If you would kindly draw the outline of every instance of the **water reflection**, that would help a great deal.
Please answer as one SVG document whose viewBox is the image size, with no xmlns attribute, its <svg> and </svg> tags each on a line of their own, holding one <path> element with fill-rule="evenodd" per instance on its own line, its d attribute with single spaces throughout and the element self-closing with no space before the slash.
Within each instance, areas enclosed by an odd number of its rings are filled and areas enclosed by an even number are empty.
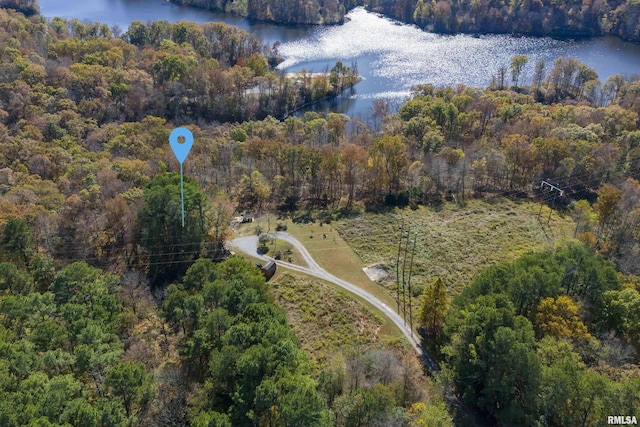
<svg viewBox="0 0 640 427">
<path fill-rule="evenodd" d="M 412 86 L 423 83 L 431 83 L 437 86 L 463 84 L 479 87 L 487 86 L 492 76 L 500 66 L 508 66 L 512 57 L 520 54 L 529 56 L 529 62 L 523 73 L 521 81 L 526 82 L 531 78 L 535 62 L 539 59 L 545 59 L 549 71 L 554 59 L 561 56 L 575 57 L 595 69 L 603 81 L 613 74 L 621 73 L 630 74 L 640 71 L 640 46 L 609 38 L 580 41 L 563 41 L 547 38 L 516 37 L 504 35 L 495 35 L 475 37 L 467 35 L 444 36 L 425 32 L 414 26 L 398 24 L 394 21 L 358 8 L 348 14 L 350 21 L 341 26 L 321 28 L 308 38 L 285 43 L 280 50 L 287 60 L 280 66 L 292 70 L 312 69 L 336 58 L 351 61 L 356 60 L 364 81 L 358 85 L 359 94 L 357 98 L 370 106 L 371 99 L 385 97 L 394 99 L 406 97 Z M 367 109 L 358 108 L 359 112 L 367 112 Z"/>
<path fill-rule="evenodd" d="M 82 2 L 70 2 L 66 0 L 40 0 L 41 13 L 46 16 L 75 17 L 83 21 L 99 21 L 125 28 L 134 20 L 149 21 L 162 19 L 173 22 L 185 19 L 198 22 L 222 21 L 254 33 L 266 43 L 283 42 L 279 50 L 286 60 L 281 67 L 289 71 L 307 70 L 321 72 L 331 69 L 337 60 L 348 66 L 356 61 L 363 81 L 357 85 L 357 94 L 324 107 L 331 110 L 365 118 L 370 114 L 373 99 L 383 97 L 398 102 L 408 95 L 411 87 L 421 83 L 431 83 L 439 86 L 463 84 L 479 87 L 485 87 L 499 67 L 508 64 L 514 55 L 523 54 L 531 58 L 520 80 L 527 83 L 532 73 L 535 60 L 542 58 L 548 63 L 547 70 L 551 68 L 553 59 L 560 56 L 576 58 L 595 69 L 603 82 L 611 75 L 620 73 L 629 75 L 640 72 L 640 46 L 611 38 L 603 38 L 581 41 L 561 41 L 547 38 L 516 37 L 504 35 L 496 35 L 475 37 L 466 35 L 444 36 L 425 32 L 412 25 L 405 25 L 359 8 L 352 10 L 347 16 L 349 21 L 343 25 L 328 27 L 293 27 L 254 22 L 239 17 L 178 5 L 162 0 L 89 0 Z"/>
<path fill-rule="evenodd" d="M 96 22 L 97 21 L 105 23 L 111 26 L 116 25 L 125 30 L 133 20 L 139 20 L 143 22 L 162 20 L 173 22 L 184 20 L 202 23 L 207 22 L 224 22 L 238 27 L 250 33 L 255 33 L 262 41 L 271 45 L 276 42 L 285 42 L 302 38 L 308 36 L 315 27 L 305 26 L 294 27 L 290 26 L 283 26 L 262 22 L 254 22 L 241 17 L 177 4 L 164 0 L 88 0 L 81 2 L 76 2 L 64 0 L 40 0 L 41 15 L 49 17 L 58 16 L 69 19 L 76 18 L 82 21 Z"/>
</svg>

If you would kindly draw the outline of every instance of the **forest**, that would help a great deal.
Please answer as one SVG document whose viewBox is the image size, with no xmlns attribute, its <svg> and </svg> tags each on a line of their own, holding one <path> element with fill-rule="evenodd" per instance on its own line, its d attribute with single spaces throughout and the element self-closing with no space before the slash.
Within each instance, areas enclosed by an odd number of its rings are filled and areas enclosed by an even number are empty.
<svg viewBox="0 0 640 427">
<path fill-rule="evenodd" d="M 637 307 L 640 302 L 637 284 L 625 283 L 617 275 L 613 264 L 604 261 L 582 245 L 570 245 L 550 253 L 538 253 L 525 255 L 514 262 L 493 266 L 480 273 L 463 292 L 453 300 L 446 317 L 438 316 L 429 318 L 430 333 L 441 339 L 443 356 L 447 363 L 447 376 L 462 399 L 501 425 L 599 425 L 612 413 L 635 414 L 640 406 L 640 380 L 637 369 L 638 335 L 640 326 Z"/>
<path fill-rule="evenodd" d="M 418 86 L 396 113 L 386 101 L 377 101 L 368 123 L 339 114 L 308 113 L 283 117 L 307 96 L 322 97 L 354 80 L 353 68 L 339 64 L 322 79 L 301 87 L 272 71 L 278 54 L 248 34 L 224 24 L 136 22 L 125 32 L 104 25 L 52 19 L 0 9 L 0 350 L 0 424 L 9 426 L 252 425 L 451 425 L 457 410 L 443 401 L 461 402 L 494 425 L 597 425 L 610 410 L 633 414 L 640 407 L 638 372 L 640 241 L 640 80 L 614 75 L 603 83 L 592 69 L 570 57 L 537 63 L 531 81 L 521 75 L 528 58 L 519 56 L 500 66 L 488 88 Z M 574 239 L 563 245 L 482 270 L 461 293 L 451 294 L 440 280 L 425 288 L 420 325 L 444 369 L 436 381 L 441 395 L 424 385 L 417 362 L 396 349 L 346 349 L 343 358 L 317 367 L 300 347 L 285 312 L 276 305 L 269 285 L 252 264 L 228 253 L 224 243 L 233 213 L 262 211 L 329 222 L 367 212 L 439 207 L 479 199 L 497 202 L 504 199 L 533 200 L 575 221 Z M 187 227 L 180 227 L 179 166 L 167 143 L 171 128 L 186 125 L 197 140 L 183 169 Z M 563 190 L 561 195 L 540 185 L 543 180 Z"/>
<path fill-rule="evenodd" d="M 176 3 L 231 13 L 256 20 L 269 21 L 285 24 L 304 24 L 323 25 L 343 23 L 346 11 L 357 4 L 352 0 L 345 2 L 341 0 L 315 0 L 311 1 L 291 0 L 264 1 L 256 0 L 234 0 L 230 1 L 224 0 L 207 1 L 199 0 L 171 0 Z"/>
<path fill-rule="evenodd" d="M 640 5 L 634 0 L 609 0 L 560 2 L 551 0 L 521 1 L 487 0 L 478 1 L 440 0 L 436 1 L 412 0 L 324 0 L 302 1 L 218 0 L 214 2 L 198 0 L 173 0 L 178 3 L 233 13 L 253 19 L 289 24 L 331 24 L 342 23 L 346 12 L 358 6 L 363 6 L 368 10 L 383 14 L 406 23 L 415 24 L 424 29 L 441 33 L 500 33 L 567 38 L 578 38 L 609 35 L 636 42 L 640 41 Z"/>
<path fill-rule="evenodd" d="M 4 8 L 11 9 L 21 12 L 28 16 L 40 13 L 39 5 L 37 0 L 2 0 L 0 3 L 0 7 Z"/>
<path fill-rule="evenodd" d="M 640 5 L 633 1 L 599 1 L 577 1 L 559 2 L 551 0 L 521 1 L 508 2 L 499 0 L 473 2 L 453 0 L 427 1 L 422 0 L 408 1 L 371 0 L 366 7 L 370 10 L 382 13 L 408 23 L 414 23 L 422 28 L 444 33 L 503 33 L 566 38 L 575 38 L 610 35 L 631 41 L 640 41 L 640 34 L 638 30 L 640 22 Z"/>
</svg>

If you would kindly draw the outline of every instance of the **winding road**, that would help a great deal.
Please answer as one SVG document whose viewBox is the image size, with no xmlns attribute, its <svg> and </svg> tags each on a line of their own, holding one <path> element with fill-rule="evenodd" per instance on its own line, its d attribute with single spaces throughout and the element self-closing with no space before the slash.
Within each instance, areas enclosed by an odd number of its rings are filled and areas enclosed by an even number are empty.
<svg viewBox="0 0 640 427">
<path fill-rule="evenodd" d="M 375 296 L 353 284 L 337 277 L 333 275 L 321 267 L 313 258 L 302 243 L 288 233 L 278 232 L 274 234 L 277 239 L 286 241 L 293 245 L 303 258 L 308 267 L 304 267 L 272 258 L 264 255 L 258 254 L 257 249 L 259 241 L 257 236 L 248 236 L 236 238 L 228 242 L 229 247 L 256 258 L 267 261 L 273 260 L 279 265 L 291 270 L 299 272 L 333 283 L 358 296 L 366 301 L 378 309 L 402 331 L 422 360 L 429 372 L 433 372 L 439 369 L 437 365 L 429 355 L 411 330 L 405 323 L 402 317 L 387 305 Z"/>
</svg>

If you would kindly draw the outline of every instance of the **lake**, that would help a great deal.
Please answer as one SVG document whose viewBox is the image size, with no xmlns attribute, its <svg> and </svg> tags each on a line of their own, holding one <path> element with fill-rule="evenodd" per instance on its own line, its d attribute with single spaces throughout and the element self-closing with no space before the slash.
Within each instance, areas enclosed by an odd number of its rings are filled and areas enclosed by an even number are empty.
<svg viewBox="0 0 640 427">
<path fill-rule="evenodd" d="M 288 71 L 308 70 L 320 73 L 334 66 L 337 60 L 349 65 L 355 62 L 363 79 L 350 94 L 336 101 L 317 107 L 368 119 L 374 98 L 387 98 L 397 105 L 408 96 L 411 86 L 422 83 L 431 83 L 438 86 L 462 84 L 479 87 L 487 86 L 491 77 L 501 65 L 508 66 L 512 57 L 520 54 L 527 55 L 530 59 L 520 81 L 527 82 L 533 71 L 533 64 L 541 58 L 547 61 L 549 70 L 552 60 L 560 56 L 575 58 L 595 69 L 603 83 L 611 75 L 622 73 L 629 76 L 640 72 L 640 45 L 625 42 L 610 37 L 576 41 L 502 35 L 473 36 L 467 35 L 440 35 L 426 32 L 413 25 L 406 25 L 359 8 L 348 13 L 346 24 L 335 26 L 286 26 L 248 20 L 240 17 L 170 3 L 164 0 L 86 0 L 82 2 L 70 2 L 66 0 L 40 0 L 41 14 L 48 17 L 77 18 L 82 21 L 98 21 L 124 29 L 134 20 L 146 21 L 165 20 L 172 22 L 187 20 L 199 22 L 222 21 L 257 35 L 264 43 L 282 42 L 279 50 L 285 61 L 280 67 Z"/>
</svg>

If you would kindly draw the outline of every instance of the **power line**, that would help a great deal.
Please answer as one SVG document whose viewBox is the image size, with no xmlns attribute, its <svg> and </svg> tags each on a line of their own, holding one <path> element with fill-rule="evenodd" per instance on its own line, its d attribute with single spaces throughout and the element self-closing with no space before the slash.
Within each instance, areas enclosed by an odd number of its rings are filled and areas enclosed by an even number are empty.
<svg viewBox="0 0 640 427">
<path fill-rule="evenodd" d="M 409 314 L 411 334 L 413 335 L 413 328 L 412 305 L 412 297 L 411 284 L 412 270 L 415 252 L 416 249 L 417 233 L 415 233 L 414 236 L 413 246 L 410 265 L 408 281 L 409 301 Z"/>
<path fill-rule="evenodd" d="M 553 198 L 552 205 L 555 203 L 556 197 L 559 193 L 561 197 L 565 192 L 558 187 L 552 184 L 547 181 L 543 180 L 539 187 L 543 189 L 547 187 L 549 188 L 548 193 L 553 193 Z M 541 202 L 540 209 L 537 216 L 538 220 L 540 219 L 542 208 L 544 204 L 542 200 Z M 547 224 L 550 224 L 550 221 L 552 209 L 550 207 L 550 210 Z"/>
<path fill-rule="evenodd" d="M 397 298 L 397 312 L 400 313 L 400 294 L 399 271 L 399 264 L 401 247 L 403 239 L 403 235 L 402 235 L 404 228 L 404 224 L 405 222 L 403 218 L 403 222 L 402 225 L 400 229 L 398 249 L 396 263 L 396 270 Z"/>
<path fill-rule="evenodd" d="M 410 228 L 406 231 L 407 237 L 407 241 L 405 245 L 405 248 L 403 260 L 402 281 L 403 306 L 403 315 L 405 327 L 406 327 L 406 295 L 405 276 L 406 266 L 408 247 L 410 239 Z"/>
</svg>

